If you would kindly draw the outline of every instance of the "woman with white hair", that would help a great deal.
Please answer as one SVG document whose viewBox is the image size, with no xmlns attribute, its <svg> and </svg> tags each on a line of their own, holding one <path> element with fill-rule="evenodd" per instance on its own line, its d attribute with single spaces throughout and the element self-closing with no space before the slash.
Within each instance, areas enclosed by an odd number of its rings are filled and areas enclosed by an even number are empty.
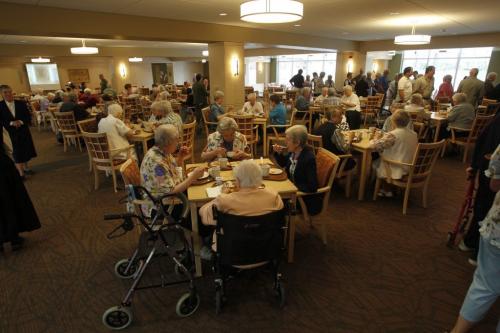
<svg viewBox="0 0 500 333">
<path fill-rule="evenodd" d="M 353 94 L 353 89 L 351 85 L 347 85 L 342 88 L 344 93 L 340 100 L 341 105 L 345 107 L 345 114 L 348 123 L 351 130 L 359 129 L 361 124 L 361 111 L 359 98 L 354 92 Z"/>
<path fill-rule="evenodd" d="M 251 157 L 247 143 L 246 137 L 238 131 L 238 126 L 236 122 L 233 118 L 226 117 L 221 119 L 218 123 L 216 132 L 210 134 L 207 140 L 207 145 L 201 155 L 202 160 L 207 161 L 211 161 L 217 158 L 226 156 L 233 160 L 243 160 Z"/>
<path fill-rule="evenodd" d="M 155 127 L 160 125 L 167 124 L 171 124 L 177 127 L 178 131 L 182 134 L 183 130 L 183 123 L 181 117 L 173 111 L 172 107 L 170 102 L 166 100 L 156 101 L 156 102 L 152 103 L 151 109 L 152 114 L 149 120 Z"/>
<path fill-rule="evenodd" d="M 168 91 L 164 90 L 164 91 L 159 92 L 156 97 L 156 101 L 168 101 L 170 96 L 170 93 Z"/>
<path fill-rule="evenodd" d="M 112 104 L 108 106 L 108 113 L 107 117 L 101 119 L 98 124 L 98 133 L 106 133 L 107 135 L 110 150 L 124 149 L 130 146 L 128 139 L 134 134 L 134 131 L 128 127 L 121 119 L 123 116 L 123 108 L 118 104 Z M 126 159 L 130 157 L 137 159 L 134 149 L 132 148 L 127 151 L 125 150 L 114 157 L 117 159 Z"/>
<path fill-rule="evenodd" d="M 451 81 L 452 83 L 452 75 L 445 75 L 443 78 L 443 82 L 439 87 L 438 91 L 435 97 L 436 102 L 439 98 L 446 98 L 444 97 L 451 99 L 453 95 L 453 87 Z"/>
<path fill-rule="evenodd" d="M 273 145 L 274 157 L 277 163 L 286 170 L 289 179 L 294 183 L 298 190 L 307 193 L 313 193 L 317 191 L 318 185 L 315 155 L 311 147 L 307 145 L 308 132 L 306 127 L 302 125 L 294 125 L 286 130 L 285 135 L 286 146 Z M 321 209 L 321 196 L 304 196 L 304 200 L 310 215 L 315 215 L 319 213 Z"/>
<path fill-rule="evenodd" d="M 223 193 L 215 199 L 201 207 L 199 212 L 203 224 L 208 225 L 217 225 L 213 217 L 213 209 L 214 205 L 220 212 L 242 216 L 254 216 L 263 215 L 283 209 L 283 203 L 281 198 L 275 190 L 269 189 L 261 186 L 262 182 L 262 174 L 260 166 L 254 160 L 247 160 L 241 162 L 234 172 L 236 192 L 228 193 Z"/>
<path fill-rule="evenodd" d="M 452 96 L 453 105 L 452 110 L 448 114 L 447 121 L 449 126 L 446 128 L 441 127 L 440 138 L 447 138 L 451 136 L 451 132 L 450 127 L 454 127 L 466 129 L 471 129 L 473 122 L 475 118 L 475 110 L 473 106 L 467 101 L 467 97 L 465 93 L 457 93 Z M 467 131 L 463 131 L 455 130 L 455 137 L 463 137 L 468 136 L 469 132 Z"/>
<path fill-rule="evenodd" d="M 225 110 L 222 104 L 223 104 L 224 100 L 224 93 L 221 91 L 216 91 L 214 97 L 214 103 L 210 106 L 210 110 L 209 117 L 208 121 L 213 122 L 217 122 L 228 115 L 232 110 L 230 108 L 226 114 Z"/>
<path fill-rule="evenodd" d="M 371 148 L 380 153 L 382 157 L 388 160 L 405 163 L 411 163 L 417 148 L 418 140 L 417 134 L 412 130 L 407 127 L 411 119 L 408 113 L 403 110 L 397 110 L 391 117 L 394 129 L 387 133 L 377 136 L 374 140 L 370 141 Z M 409 172 L 406 167 L 391 165 L 386 165 L 380 158 L 374 162 L 373 166 L 376 171 L 377 178 L 385 178 L 400 179 Z M 378 194 L 379 196 L 392 197 L 393 195 L 389 188 L 381 188 Z"/>
<path fill-rule="evenodd" d="M 264 112 L 262 104 L 260 102 L 256 101 L 256 95 L 255 93 L 251 93 L 247 95 L 247 97 L 248 101 L 243 105 L 243 113 L 252 115 L 258 117 L 262 117 L 264 116 Z"/>
</svg>

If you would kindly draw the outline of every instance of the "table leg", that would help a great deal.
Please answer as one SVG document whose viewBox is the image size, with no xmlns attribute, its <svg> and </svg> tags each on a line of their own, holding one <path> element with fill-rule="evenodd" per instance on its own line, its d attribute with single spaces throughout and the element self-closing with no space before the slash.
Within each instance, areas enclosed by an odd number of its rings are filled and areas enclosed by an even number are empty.
<svg viewBox="0 0 500 333">
<path fill-rule="evenodd" d="M 294 261 L 294 251 L 295 235 L 295 231 L 296 215 L 291 215 L 291 216 L 288 229 L 288 262 L 291 263 Z M 296 205 L 296 195 L 292 195 L 291 197 L 291 201 L 293 209 L 295 209 Z"/>
<path fill-rule="evenodd" d="M 147 144 L 147 140 L 143 140 L 142 142 L 143 146 L 143 156 L 145 156 L 148 150 Z"/>
<path fill-rule="evenodd" d="M 363 200 L 364 198 L 365 191 L 367 179 L 369 175 L 371 160 L 371 151 L 369 150 L 364 150 L 362 155 L 361 172 L 360 176 L 359 185 L 358 200 Z"/>
<path fill-rule="evenodd" d="M 262 124 L 263 138 L 263 156 L 266 157 L 268 156 L 267 136 L 266 124 Z"/>
<path fill-rule="evenodd" d="M 201 247 L 201 240 L 199 235 L 198 224 L 198 220 L 197 207 L 195 203 L 190 203 L 190 208 L 192 228 L 192 234 L 193 248 L 195 264 L 195 276 L 198 277 L 202 276 L 202 270 L 200 253 Z"/>
<path fill-rule="evenodd" d="M 436 125 L 434 138 L 434 142 L 438 142 L 440 129 L 441 125 L 441 121 L 436 121 Z"/>
</svg>

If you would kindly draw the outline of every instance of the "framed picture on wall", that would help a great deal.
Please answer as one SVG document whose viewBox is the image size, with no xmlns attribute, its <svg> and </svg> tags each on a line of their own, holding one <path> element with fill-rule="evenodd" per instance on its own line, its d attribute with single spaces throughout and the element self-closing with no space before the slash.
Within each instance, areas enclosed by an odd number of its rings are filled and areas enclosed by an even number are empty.
<svg viewBox="0 0 500 333">
<path fill-rule="evenodd" d="M 77 83 L 86 82 L 86 83 L 90 82 L 90 78 L 88 69 L 68 69 L 68 77 L 70 82 L 79 82 Z"/>
<path fill-rule="evenodd" d="M 167 64 L 165 63 L 152 63 L 151 66 L 152 66 L 153 82 L 155 84 L 164 84 L 168 83 L 168 75 Z"/>
</svg>

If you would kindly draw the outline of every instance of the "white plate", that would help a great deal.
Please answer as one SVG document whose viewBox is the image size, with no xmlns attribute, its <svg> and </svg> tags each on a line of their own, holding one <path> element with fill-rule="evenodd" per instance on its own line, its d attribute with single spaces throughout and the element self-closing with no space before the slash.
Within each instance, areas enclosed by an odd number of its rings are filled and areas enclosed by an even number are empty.
<svg viewBox="0 0 500 333">
<path fill-rule="evenodd" d="M 276 168 L 272 168 L 269 170 L 269 174 L 272 175 L 279 175 L 283 173 L 283 170 L 281 169 Z"/>
<path fill-rule="evenodd" d="M 206 171 L 205 170 L 202 176 L 197 179 L 199 180 L 203 180 L 209 177 L 209 173 Z M 193 173 L 191 172 L 187 174 L 189 175 L 187 176 L 189 176 Z"/>
</svg>

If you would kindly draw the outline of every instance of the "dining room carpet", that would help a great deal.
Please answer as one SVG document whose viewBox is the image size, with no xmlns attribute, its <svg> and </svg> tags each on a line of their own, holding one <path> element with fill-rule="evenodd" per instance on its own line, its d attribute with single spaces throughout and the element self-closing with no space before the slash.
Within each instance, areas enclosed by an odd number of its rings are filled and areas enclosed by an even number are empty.
<svg viewBox="0 0 500 333">
<path fill-rule="evenodd" d="M 429 206 L 423 209 L 419 191 L 412 193 L 407 216 L 402 215 L 402 197 L 371 201 L 372 187 L 367 191 L 367 200 L 346 199 L 340 189 L 334 190 L 327 213 L 321 220 L 328 222 L 328 245 L 324 246 L 313 229 L 300 222 L 295 249 L 295 262 L 281 266 L 286 280 L 287 304 L 282 310 L 277 307 L 270 291 L 272 279 L 265 275 L 251 275 L 232 282 L 228 287 L 228 302 L 221 315 L 215 316 L 214 304 L 213 277 L 207 264 L 204 268 L 205 276 L 196 281 L 201 297 L 201 304 L 197 312 L 189 318 L 179 318 L 175 312 L 176 301 L 188 290 L 185 285 L 140 291 L 133 298 L 134 321 L 126 332 L 419 332 L 423 333 L 442 332 L 452 327 L 472 278 L 474 268 L 467 263 L 467 254 L 445 247 L 447 235 L 456 218 L 465 192 L 464 165 L 456 156 L 438 160 L 429 189 Z M 106 236 L 118 223 L 102 220 L 105 213 L 122 212 L 125 206 L 118 202 L 124 193 L 113 193 L 111 179 L 101 175 L 101 188 L 93 190 L 93 175 L 88 172 L 87 154 L 71 148 L 66 154 L 50 132 L 32 130 L 39 157 L 31 164 L 36 173 L 25 183 L 40 217 L 42 229 L 25 235 L 27 241 L 23 250 L 13 253 L 8 249 L 0 258 L 0 332 L 107 332 L 101 321 L 103 311 L 118 304 L 130 285 L 130 280 L 120 280 L 114 274 L 115 261 L 130 255 L 137 245 L 137 232 L 110 241 Z M 500 311 L 497 303 L 473 332 L 494 332 Z M 169 262 L 159 260 L 144 279 L 151 282 L 158 278 L 158 267 L 174 268 Z M 203 143 L 197 145 L 198 154 Z"/>
</svg>

